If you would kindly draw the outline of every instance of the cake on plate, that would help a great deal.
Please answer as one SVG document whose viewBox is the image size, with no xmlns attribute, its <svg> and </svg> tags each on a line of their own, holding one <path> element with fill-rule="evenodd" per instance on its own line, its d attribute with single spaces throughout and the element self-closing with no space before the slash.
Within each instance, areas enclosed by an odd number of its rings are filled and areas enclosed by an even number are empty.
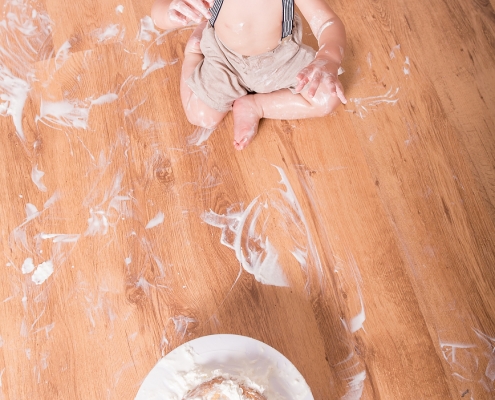
<svg viewBox="0 0 495 400">
<path fill-rule="evenodd" d="M 232 378 L 217 377 L 202 383 L 187 393 L 183 400 L 268 400 L 260 392 Z"/>
</svg>

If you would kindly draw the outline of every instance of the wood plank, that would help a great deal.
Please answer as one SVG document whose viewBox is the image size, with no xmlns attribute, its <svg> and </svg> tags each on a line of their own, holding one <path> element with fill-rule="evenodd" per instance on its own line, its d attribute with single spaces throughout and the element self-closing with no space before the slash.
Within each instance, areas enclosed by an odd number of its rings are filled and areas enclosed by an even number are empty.
<svg viewBox="0 0 495 400">
<path fill-rule="evenodd" d="M 492 398 L 494 392 L 495 292 L 495 140 L 494 13 L 492 1 L 397 2 L 381 0 L 349 2 L 335 1 L 330 4 L 347 26 L 348 46 L 342 78 L 349 102 L 329 117 L 294 121 L 263 120 L 258 137 L 242 153 L 233 150 L 231 113 L 204 142 L 199 137 L 210 134 L 187 123 L 179 99 L 179 80 L 184 46 L 193 28 L 169 32 L 156 31 L 149 16 L 151 1 L 61 3 L 53 1 L 3 1 L 0 30 L 0 62 L 1 129 L 5 139 L 0 149 L 0 201 L 2 261 L 0 265 L 0 400 L 25 398 L 54 399 L 104 398 L 133 399 L 146 375 L 163 356 L 188 340 L 215 333 L 243 334 L 269 344 L 287 356 L 304 376 L 316 399 Z M 288 288 L 264 284 L 242 268 L 234 251 L 220 241 L 240 235 L 243 252 L 256 251 L 265 256 L 267 238 L 276 251 Z M 52 260 L 54 273 L 38 286 L 22 267 L 28 257 L 37 265 Z M 316 46 L 306 24 L 305 43 Z M 211 217 L 223 223 L 224 229 L 211 225 Z M 243 229 L 234 223 L 245 216 Z M 305 254 L 304 263 L 293 256 Z M 247 232 L 251 222 L 256 234 Z"/>
</svg>

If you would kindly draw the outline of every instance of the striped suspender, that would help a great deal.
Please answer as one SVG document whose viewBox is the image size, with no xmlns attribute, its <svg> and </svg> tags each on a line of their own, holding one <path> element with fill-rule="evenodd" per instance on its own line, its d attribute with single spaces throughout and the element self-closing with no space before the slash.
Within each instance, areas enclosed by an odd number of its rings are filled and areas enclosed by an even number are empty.
<svg viewBox="0 0 495 400">
<path fill-rule="evenodd" d="M 221 7 L 223 3 L 223 0 L 215 0 L 213 5 L 210 9 L 210 11 L 212 15 L 211 19 L 209 21 L 211 26 L 213 27 L 220 11 Z"/>
<path fill-rule="evenodd" d="M 294 14 L 294 0 L 282 0 L 283 8 L 282 34 L 282 39 L 283 39 L 288 36 L 292 33 Z"/>
<path fill-rule="evenodd" d="M 294 0 L 282 0 L 283 9 L 282 32 L 282 39 L 288 36 L 292 33 L 293 22 L 294 16 Z M 209 22 L 213 27 L 218 16 L 224 0 L 215 0 L 213 5 L 210 9 L 212 16 Z"/>
</svg>

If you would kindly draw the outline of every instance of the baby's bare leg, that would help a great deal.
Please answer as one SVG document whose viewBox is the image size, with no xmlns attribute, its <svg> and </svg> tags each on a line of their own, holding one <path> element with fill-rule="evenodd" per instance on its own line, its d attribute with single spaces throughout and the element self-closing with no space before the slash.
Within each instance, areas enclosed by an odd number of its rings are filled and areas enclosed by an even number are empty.
<svg viewBox="0 0 495 400">
<path fill-rule="evenodd" d="M 307 89 L 303 90 L 300 94 L 294 94 L 288 89 L 282 89 L 271 93 L 263 94 L 246 95 L 235 101 L 233 106 L 234 122 L 234 145 L 236 149 L 241 150 L 247 146 L 253 139 L 257 132 L 259 121 L 262 118 L 279 119 L 298 119 L 314 117 L 322 117 L 334 111 L 341 102 L 337 96 L 330 95 L 330 89 L 326 83 L 321 83 L 314 97 L 310 98 L 307 93 Z"/>
<path fill-rule="evenodd" d="M 184 52 L 184 59 L 182 69 L 180 84 L 180 91 L 183 107 L 188 120 L 191 124 L 211 129 L 217 126 L 220 121 L 224 118 L 227 112 L 220 112 L 208 106 L 193 93 L 187 84 L 186 81 L 192 74 L 197 66 L 204 58 L 200 48 L 200 43 L 203 31 L 207 22 L 205 21 L 197 26 L 187 43 Z"/>
</svg>

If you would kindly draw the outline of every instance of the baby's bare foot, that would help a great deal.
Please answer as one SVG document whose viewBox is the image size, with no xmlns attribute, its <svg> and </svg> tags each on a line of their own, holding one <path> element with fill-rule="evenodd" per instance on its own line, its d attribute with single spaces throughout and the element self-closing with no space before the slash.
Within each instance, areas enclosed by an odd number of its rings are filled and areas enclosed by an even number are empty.
<svg viewBox="0 0 495 400">
<path fill-rule="evenodd" d="M 235 101 L 233 106 L 234 128 L 234 147 L 238 150 L 244 149 L 254 138 L 257 133 L 259 121 L 263 116 L 262 109 L 256 104 L 254 95 L 245 95 Z"/>
</svg>

